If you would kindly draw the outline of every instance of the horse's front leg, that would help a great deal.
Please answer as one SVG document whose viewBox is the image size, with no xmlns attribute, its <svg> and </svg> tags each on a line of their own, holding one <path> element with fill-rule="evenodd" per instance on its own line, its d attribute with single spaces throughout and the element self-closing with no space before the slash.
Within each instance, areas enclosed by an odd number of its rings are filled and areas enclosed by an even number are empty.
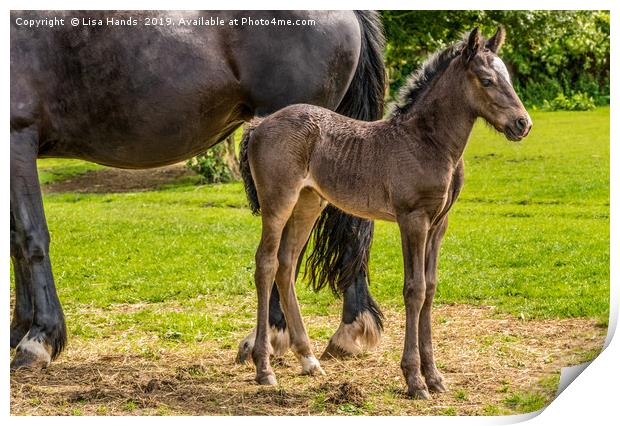
<svg viewBox="0 0 620 426">
<path fill-rule="evenodd" d="M 32 282 L 30 271 L 19 243 L 19 238 L 16 230 L 13 212 L 11 210 L 10 215 L 10 230 L 11 236 L 10 251 L 13 268 L 15 284 L 15 301 L 12 319 L 10 329 L 10 344 L 11 348 L 16 348 L 19 343 L 31 327 L 33 319 L 32 292 L 31 286 Z"/>
<path fill-rule="evenodd" d="M 10 150 L 11 154 L 10 163 L 11 181 L 10 198 L 12 217 L 11 242 L 16 281 L 16 311 L 21 318 L 14 318 L 14 325 L 23 324 L 29 319 L 23 317 L 32 315 L 30 327 L 17 346 L 15 356 L 11 364 L 12 368 L 35 368 L 46 367 L 62 350 L 66 342 L 66 331 L 63 312 L 56 292 L 49 255 L 49 234 L 46 223 L 36 167 L 38 140 L 36 129 L 30 127 L 11 133 Z M 27 302 L 28 297 L 31 301 L 31 307 Z"/>
<path fill-rule="evenodd" d="M 269 333 L 270 353 L 274 356 L 281 356 L 285 354 L 290 346 L 290 339 L 286 321 L 280 303 L 280 296 L 275 282 L 272 287 L 269 302 Z M 244 363 L 250 358 L 254 347 L 256 336 L 256 327 L 239 343 L 238 351 L 235 362 L 240 364 Z"/>
<path fill-rule="evenodd" d="M 431 229 L 428 239 L 426 249 L 426 295 L 420 315 L 419 328 L 419 339 L 421 362 L 421 370 L 430 391 L 439 392 L 445 392 L 445 387 L 443 381 L 443 377 L 437 368 L 434 360 L 432 338 L 432 315 L 431 317 L 432 306 L 437 284 L 437 270 L 440 245 L 447 228 L 448 218 L 446 214 L 439 224 Z"/>
<path fill-rule="evenodd" d="M 426 385 L 421 376 L 421 368 L 419 344 L 419 325 L 420 313 L 425 300 L 426 291 L 425 274 L 425 252 L 427 235 L 429 227 L 428 217 L 423 213 L 411 212 L 397 217 L 401 235 L 405 278 L 403 292 L 406 314 L 406 328 L 404 348 L 401 364 L 401 368 L 405 377 L 408 388 L 407 394 L 415 398 L 426 399 L 430 397 Z"/>
</svg>

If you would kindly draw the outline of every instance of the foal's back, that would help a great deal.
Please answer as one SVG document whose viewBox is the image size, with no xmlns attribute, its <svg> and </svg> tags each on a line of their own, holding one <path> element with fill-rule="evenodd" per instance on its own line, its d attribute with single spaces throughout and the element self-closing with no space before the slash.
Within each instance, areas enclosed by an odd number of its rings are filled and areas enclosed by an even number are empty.
<svg viewBox="0 0 620 426">
<path fill-rule="evenodd" d="M 399 204 L 412 202 L 423 189 L 433 190 L 435 186 L 445 186 L 445 180 L 429 179 L 427 171 L 432 160 L 422 142 L 415 142 L 416 135 L 404 131 L 404 126 L 395 124 L 389 120 L 366 122 L 354 120 L 320 107 L 300 104 L 287 107 L 264 119 L 254 132 L 249 147 L 250 161 L 259 193 L 278 193 L 289 187 L 296 193 L 304 187 L 310 187 L 330 203 L 351 214 L 372 219 L 395 220 L 395 210 Z M 445 191 L 439 187 L 438 195 L 443 196 Z"/>
</svg>

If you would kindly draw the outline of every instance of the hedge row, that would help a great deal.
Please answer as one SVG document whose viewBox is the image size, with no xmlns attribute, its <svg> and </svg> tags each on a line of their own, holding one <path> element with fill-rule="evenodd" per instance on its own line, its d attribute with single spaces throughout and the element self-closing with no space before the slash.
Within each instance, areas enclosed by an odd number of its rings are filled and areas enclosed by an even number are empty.
<svg viewBox="0 0 620 426">
<path fill-rule="evenodd" d="M 465 32 L 477 25 L 488 36 L 493 34 L 498 24 L 502 24 L 507 30 L 507 38 L 501 54 L 513 77 L 513 83 L 519 95 L 528 106 L 567 108 L 586 105 L 603 105 L 609 103 L 610 55 L 610 16 L 608 11 L 383 11 L 382 15 L 387 37 L 386 62 L 390 79 L 390 96 L 394 94 L 411 72 L 432 52 L 459 38 Z"/>
</svg>

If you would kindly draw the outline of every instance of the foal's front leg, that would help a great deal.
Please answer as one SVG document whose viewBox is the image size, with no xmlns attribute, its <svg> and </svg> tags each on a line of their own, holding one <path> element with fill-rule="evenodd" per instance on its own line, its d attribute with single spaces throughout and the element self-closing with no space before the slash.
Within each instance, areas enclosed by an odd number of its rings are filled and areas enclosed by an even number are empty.
<svg viewBox="0 0 620 426">
<path fill-rule="evenodd" d="M 426 285 L 425 278 L 425 252 L 427 235 L 429 227 L 429 219 L 424 213 L 411 212 L 398 217 L 398 222 L 401 234 L 405 278 L 403 293 L 406 312 L 406 328 L 405 341 L 401 367 L 407 383 L 408 389 L 407 394 L 415 398 L 426 399 L 430 397 L 425 383 L 421 375 L 421 369 L 419 343 L 419 325 L 420 313 L 425 300 Z"/>
<path fill-rule="evenodd" d="M 432 392 L 445 392 L 445 387 L 443 383 L 443 377 L 436 367 L 433 354 L 432 333 L 432 318 L 431 314 L 433 299 L 435 294 L 437 283 L 437 271 L 439 250 L 441 242 L 447 228 L 448 218 L 446 214 L 439 224 L 431 229 L 427 243 L 426 252 L 426 295 L 420 315 L 419 328 L 419 339 L 421 362 L 421 369 L 428 387 Z"/>
</svg>

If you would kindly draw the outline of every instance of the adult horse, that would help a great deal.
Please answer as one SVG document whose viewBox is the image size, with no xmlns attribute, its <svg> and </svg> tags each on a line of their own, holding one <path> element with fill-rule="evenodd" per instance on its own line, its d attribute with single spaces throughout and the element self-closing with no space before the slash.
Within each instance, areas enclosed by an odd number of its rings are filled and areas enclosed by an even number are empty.
<svg viewBox="0 0 620 426">
<path fill-rule="evenodd" d="M 45 367 L 61 352 L 66 342 L 66 326 L 56 290 L 49 255 L 49 236 L 36 169 L 37 157 L 77 158 L 119 168 L 148 168 L 174 163 L 200 153 L 220 141 L 251 117 L 266 115 L 290 104 L 303 102 L 325 107 L 357 119 L 370 120 L 381 118 L 384 92 L 383 37 L 378 15 L 373 12 L 228 11 L 222 12 L 15 12 L 11 14 L 10 225 L 11 229 L 11 254 L 15 279 L 15 304 L 11 326 L 11 347 L 17 348 L 11 367 Z M 373 344 L 381 329 L 381 315 L 367 288 L 366 265 L 373 224 L 332 209 L 324 215 L 317 229 L 311 275 L 316 289 L 328 282 L 332 288 L 345 289 L 341 326 L 332 338 L 326 351 L 336 355 L 356 352 L 364 343 Z M 286 326 L 276 290 L 271 297 L 270 321 L 275 347 L 287 347 Z M 253 347 L 252 335 L 242 343 L 238 359 L 243 360 Z M 249 16 L 256 23 L 260 26 L 247 26 Z"/>
</svg>

